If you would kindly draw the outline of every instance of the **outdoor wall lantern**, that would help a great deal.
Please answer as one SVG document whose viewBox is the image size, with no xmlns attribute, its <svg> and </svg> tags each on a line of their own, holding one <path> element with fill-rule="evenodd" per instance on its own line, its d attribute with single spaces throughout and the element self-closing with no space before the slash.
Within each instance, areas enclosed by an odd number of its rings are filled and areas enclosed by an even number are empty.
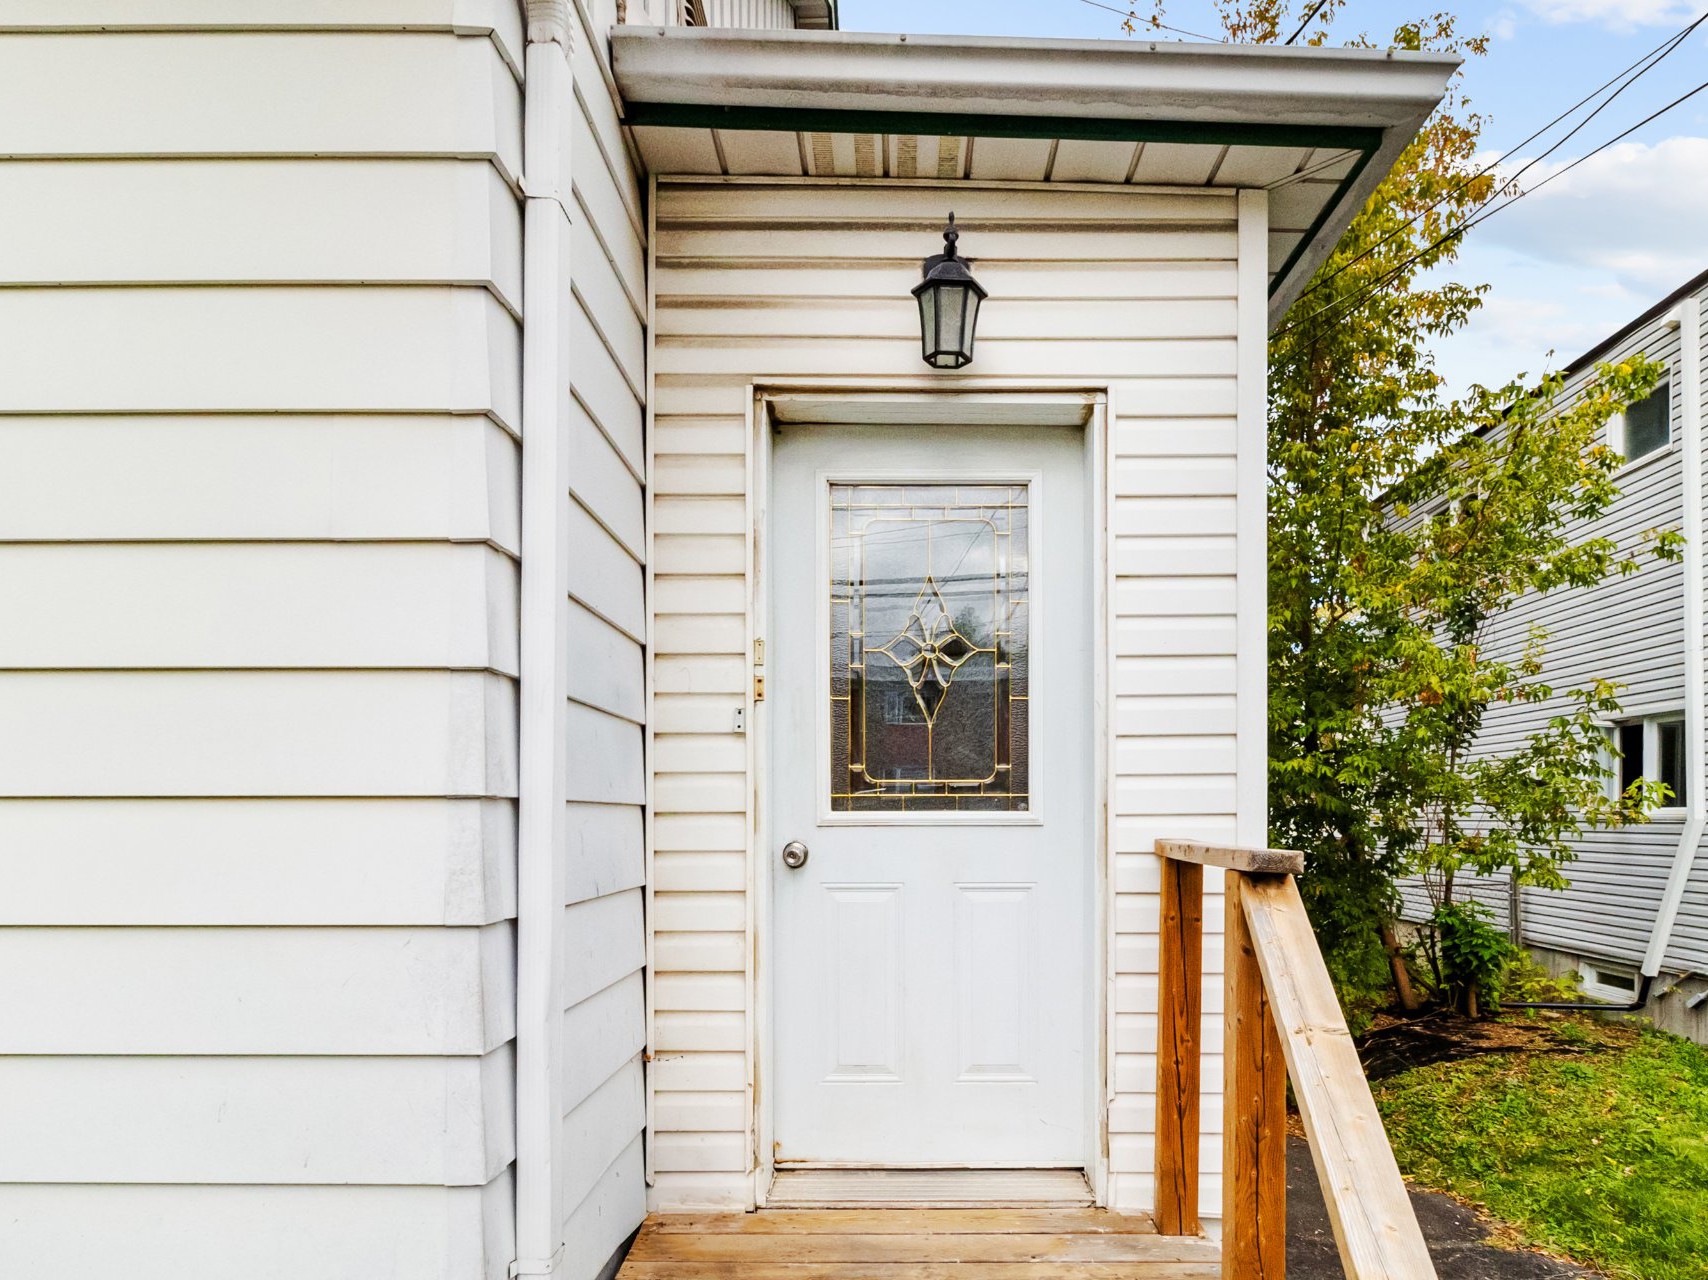
<svg viewBox="0 0 1708 1280">
<path fill-rule="evenodd" d="M 925 258 L 922 267 L 924 280 L 911 291 L 918 302 L 921 322 L 923 359 L 931 367 L 946 369 L 961 369 L 972 361 L 976 321 L 980 304 L 988 295 L 973 277 L 965 260 L 957 256 L 956 245 L 959 235 L 955 227 L 954 216 L 951 212 L 944 236 L 944 253 Z"/>
</svg>

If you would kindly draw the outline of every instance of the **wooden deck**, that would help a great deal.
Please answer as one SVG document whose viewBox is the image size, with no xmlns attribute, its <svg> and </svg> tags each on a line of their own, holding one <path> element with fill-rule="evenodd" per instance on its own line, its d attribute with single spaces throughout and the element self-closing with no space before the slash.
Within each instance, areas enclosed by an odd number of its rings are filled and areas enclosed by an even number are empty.
<svg viewBox="0 0 1708 1280">
<path fill-rule="evenodd" d="M 983 1209 L 903 1209 L 767 1210 L 749 1214 L 655 1215 L 647 1220 L 618 1276 L 619 1280 L 1205 1280 L 1221 1275 L 1219 1249 L 1206 1239 L 1159 1236 L 1150 1218 L 1121 1216 L 1094 1209 Z"/>
<path fill-rule="evenodd" d="M 646 1222 L 617 1280 L 1192 1280 L 1281 1280 L 1285 1276 L 1287 1083 L 1291 1080 L 1347 1280 L 1437 1280 L 1435 1271 L 1295 881 L 1303 858 L 1288 851 L 1228 848 L 1165 839 L 1156 846 L 1164 865 L 1160 935 L 1155 1220 L 1063 1205 L 1048 1186 L 1044 1203 L 1015 1196 L 982 1208 L 774 1208 L 755 1214 L 653 1216 Z M 1222 1248 L 1199 1236 L 1204 866 L 1227 871 L 1225 887 Z M 800 1202 L 820 1195 L 807 1180 L 796 1189 Z"/>
</svg>

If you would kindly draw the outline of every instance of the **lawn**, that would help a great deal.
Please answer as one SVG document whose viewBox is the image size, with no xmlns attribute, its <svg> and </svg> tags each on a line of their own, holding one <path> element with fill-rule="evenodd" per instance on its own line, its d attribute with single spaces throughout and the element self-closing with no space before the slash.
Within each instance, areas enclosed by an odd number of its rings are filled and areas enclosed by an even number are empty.
<svg viewBox="0 0 1708 1280">
<path fill-rule="evenodd" d="M 1379 1081 L 1373 1086 L 1401 1167 L 1413 1181 L 1477 1203 L 1514 1228 L 1522 1242 L 1558 1252 L 1617 1276 L 1648 1280 L 1708 1280 L 1708 1049 L 1651 1031 L 1575 1018 L 1514 1018 L 1472 1058 L 1415 1067 Z"/>
</svg>

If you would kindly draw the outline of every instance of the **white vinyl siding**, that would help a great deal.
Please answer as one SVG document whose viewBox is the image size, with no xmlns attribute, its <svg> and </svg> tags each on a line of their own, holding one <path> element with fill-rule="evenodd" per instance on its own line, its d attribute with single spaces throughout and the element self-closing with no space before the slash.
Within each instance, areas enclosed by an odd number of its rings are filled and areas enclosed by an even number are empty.
<svg viewBox="0 0 1708 1280">
<path fill-rule="evenodd" d="M 1572 529 L 1572 537 L 1606 536 L 1639 557 L 1639 571 L 1592 586 L 1523 599 L 1489 626 L 1486 646 L 1494 653 L 1517 654 L 1535 625 L 1547 630 L 1543 678 L 1561 693 L 1601 677 L 1621 683 L 1622 719 L 1680 716 L 1684 698 L 1683 565 L 1659 561 L 1646 549 L 1646 532 L 1680 527 L 1682 462 L 1678 450 L 1681 380 L 1678 375 L 1679 335 L 1663 316 L 1599 357 L 1609 364 L 1640 354 L 1667 365 L 1673 442 L 1627 464 L 1616 476 L 1622 493 L 1601 520 Z M 1647 824 L 1618 831 L 1591 831 L 1574 843 L 1576 859 L 1564 869 L 1571 887 L 1560 892 L 1523 889 L 1520 910 L 1525 942 L 1554 951 L 1633 967 L 1641 961 L 1682 832 L 1683 815 L 1665 810 Z M 1708 861 L 1699 859 L 1680 914 L 1666 965 L 1682 970 L 1708 968 Z M 1546 703 L 1492 708 L 1478 750 L 1497 753 L 1514 747 L 1564 707 L 1564 696 Z M 1487 904 L 1503 927 L 1509 925 L 1510 886 L 1502 876 L 1495 880 L 1463 879 L 1462 891 Z M 1403 894 L 1407 918 L 1421 918 L 1427 910 L 1420 887 L 1408 884 Z M 1588 370 L 1568 382 L 1567 396 L 1593 376 Z M 1609 425 L 1607 444 L 1617 449 L 1617 420 Z"/>
<path fill-rule="evenodd" d="M 793 30 L 796 24 L 794 8 L 790 0 L 704 0 L 708 26 L 726 28 L 768 29 Z"/>
<path fill-rule="evenodd" d="M 0 1024 L 0 1273 L 30 1277 L 66 1270 L 150 1280 L 210 1280 L 239 1270 L 260 1280 L 365 1280 L 376 1275 L 501 1280 L 513 1256 L 513 1151 L 520 219 L 512 184 L 520 169 L 519 12 L 509 3 L 314 6 L 316 30 L 300 30 L 303 5 L 219 6 L 187 0 L 45 5 L 0 5 L 0 153 L 12 158 L 0 187 L 0 478 Z"/>
<path fill-rule="evenodd" d="M 755 185 L 661 180 L 657 195 L 653 471 L 653 661 L 654 1203 L 662 1208 L 745 1208 L 754 1196 L 752 969 L 752 777 L 748 741 L 731 730 L 749 695 L 749 385 L 785 377 L 886 389 L 956 386 L 956 375 L 929 374 L 920 363 L 917 312 L 908 293 L 940 231 L 950 193 L 901 185 Z M 1113 825 L 1107 870 L 1113 889 L 1110 1196 L 1117 1208 L 1148 1209 L 1152 1200 L 1159 869 L 1152 842 L 1176 833 L 1232 841 L 1262 787 L 1262 771 L 1240 778 L 1239 726 L 1261 712 L 1261 641 L 1252 652 L 1256 685 L 1236 662 L 1240 379 L 1238 246 L 1235 193 L 967 188 L 952 194 L 965 248 L 992 297 L 981 315 L 977 358 L 961 385 L 1109 389 L 1112 802 Z M 1214 1216 L 1220 1171 L 1220 897 L 1208 904 L 1204 1206 Z M 1258 690 L 1242 720 L 1241 688 Z"/>
<path fill-rule="evenodd" d="M 592 1280 L 644 1217 L 645 1042 L 644 805 L 645 640 L 644 563 L 645 225 L 642 200 L 610 88 L 605 33 L 616 20 L 615 0 L 571 6 L 573 102 L 567 127 L 570 155 L 568 476 L 569 567 L 567 764 L 568 776 L 565 870 L 561 1162 L 556 1190 L 562 1222 L 564 1280 Z"/>
</svg>

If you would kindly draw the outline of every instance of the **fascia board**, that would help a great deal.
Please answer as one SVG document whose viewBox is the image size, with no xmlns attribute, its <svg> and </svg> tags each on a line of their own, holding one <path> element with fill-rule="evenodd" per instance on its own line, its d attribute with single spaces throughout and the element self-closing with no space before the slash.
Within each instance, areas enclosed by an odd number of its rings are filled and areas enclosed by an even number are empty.
<svg viewBox="0 0 1708 1280">
<path fill-rule="evenodd" d="M 618 26 L 612 33 L 612 65 L 622 96 L 632 102 L 799 109 L 1297 124 L 1390 128 L 1421 118 L 1435 106 L 1460 59 L 1452 56 L 1379 50 L 1190 45 L 1162 42 L 1081 41 Z"/>
</svg>

